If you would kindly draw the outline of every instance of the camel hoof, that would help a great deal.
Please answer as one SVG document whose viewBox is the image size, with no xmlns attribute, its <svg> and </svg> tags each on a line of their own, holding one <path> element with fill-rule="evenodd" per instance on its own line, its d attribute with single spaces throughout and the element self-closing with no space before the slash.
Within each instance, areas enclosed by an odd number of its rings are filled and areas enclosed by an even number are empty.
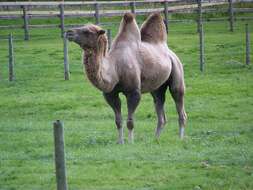
<svg viewBox="0 0 253 190">
<path fill-rule="evenodd" d="M 124 144 L 124 140 L 122 139 L 121 139 L 117 141 L 117 144 Z"/>
<path fill-rule="evenodd" d="M 134 142 L 134 134 L 133 130 L 129 130 L 128 136 L 128 140 L 129 144 L 133 144 Z"/>
<path fill-rule="evenodd" d="M 155 143 L 160 144 L 160 138 L 156 137 L 155 139 Z"/>
<path fill-rule="evenodd" d="M 161 128 L 157 128 L 155 134 L 156 139 L 159 139 L 163 128 L 159 127 Z"/>
<path fill-rule="evenodd" d="M 128 140 L 129 145 L 130 144 L 134 144 L 134 138 L 133 137 L 129 137 Z"/>
<path fill-rule="evenodd" d="M 184 138 L 184 127 L 181 127 L 179 131 L 179 138 L 182 139 Z"/>
</svg>

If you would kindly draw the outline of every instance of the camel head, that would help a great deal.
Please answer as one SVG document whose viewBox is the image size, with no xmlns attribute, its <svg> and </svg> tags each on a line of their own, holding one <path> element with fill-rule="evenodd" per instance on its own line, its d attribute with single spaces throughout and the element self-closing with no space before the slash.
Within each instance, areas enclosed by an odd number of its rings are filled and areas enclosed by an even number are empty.
<svg viewBox="0 0 253 190">
<path fill-rule="evenodd" d="M 92 49 L 96 48 L 98 44 L 99 38 L 101 35 L 105 35 L 105 29 L 104 31 L 101 27 L 91 24 L 87 24 L 82 27 L 78 28 L 74 28 L 67 31 L 66 36 L 69 41 L 72 41 L 78 44 L 83 49 Z"/>
</svg>

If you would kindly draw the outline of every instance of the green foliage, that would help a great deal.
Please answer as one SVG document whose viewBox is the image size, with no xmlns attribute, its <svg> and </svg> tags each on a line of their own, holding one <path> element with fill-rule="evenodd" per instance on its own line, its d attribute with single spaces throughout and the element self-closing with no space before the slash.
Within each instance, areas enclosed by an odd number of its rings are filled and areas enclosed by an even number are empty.
<svg viewBox="0 0 253 190">
<path fill-rule="evenodd" d="M 83 75 L 81 62 L 82 56 L 81 51 L 77 45 L 69 43 L 69 55 L 71 78 L 68 82 L 63 80 L 63 52 L 62 41 L 59 37 L 60 33 L 58 29 L 39 30 L 34 28 L 31 32 L 31 40 L 27 42 L 22 41 L 23 30 L 13 30 L 14 36 L 15 66 L 16 80 L 8 83 L 8 49 L 7 40 L 0 39 L 0 151 L 0 189 L 55 189 L 52 122 L 57 119 L 64 121 L 65 127 L 65 135 L 67 170 L 69 189 L 116 189 L 157 189 L 161 190 L 170 189 L 253 189 L 252 179 L 253 175 L 253 130 L 252 126 L 253 122 L 253 89 L 252 66 L 245 66 L 245 55 L 244 22 L 236 22 L 235 33 L 228 32 L 228 22 L 205 23 L 205 36 L 206 64 L 204 73 L 199 72 L 198 36 L 195 23 L 170 23 L 168 41 L 169 47 L 176 52 L 183 62 L 185 70 L 185 78 L 187 90 L 185 99 L 188 121 L 185 139 L 181 141 L 178 137 L 177 115 L 174 104 L 168 92 L 167 95 L 166 112 L 169 119 L 159 142 L 154 141 L 154 130 L 156 122 L 152 99 L 149 94 L 144 94 L 140 105 L 136 113 L 135 144 L 116 145 L 117 133 L 114 124 L 113 112 L 105 102 L 100 92 L 93 87 Z M 125 100 L 122 95 L 124 119 L 126 115 Z M 0 35 L 6 35 L 11 31 L 1 30 Z M 114 37 L 118 26 L 111 27 Z M 252 31 L 252 22 L 250 22 L 250 31 Z"/>
</svg>

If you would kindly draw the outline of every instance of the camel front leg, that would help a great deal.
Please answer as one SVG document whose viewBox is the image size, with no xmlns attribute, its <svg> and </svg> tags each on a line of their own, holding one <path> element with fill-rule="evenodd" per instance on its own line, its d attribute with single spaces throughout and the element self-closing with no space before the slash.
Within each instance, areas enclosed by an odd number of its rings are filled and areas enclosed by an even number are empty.
<svg viewBox="0 0 253 190">
<path fill-rule="evenodd" d="M 134 141 L 134 117 L 133 119 L 134 113 L 139 103 L 141 98 L 141 94 L 139 90 L 136 90 L 126 94 L 127 99 L 128 115 L 127 123 L 128 133 L 128 139 L 129 143 L 133 143 Z"/>
<path fill-rule="evenodd" d="M 122 123 L 121 106 L 121 101 L 118 93 L 104 93 L 105 100 L 107 101 L 107 102 L 112 108 L 115 114 L 115 121 L 118 131 L 118 144 L 124 144 L 124 140 L 123 131 Z"/>
</svg>

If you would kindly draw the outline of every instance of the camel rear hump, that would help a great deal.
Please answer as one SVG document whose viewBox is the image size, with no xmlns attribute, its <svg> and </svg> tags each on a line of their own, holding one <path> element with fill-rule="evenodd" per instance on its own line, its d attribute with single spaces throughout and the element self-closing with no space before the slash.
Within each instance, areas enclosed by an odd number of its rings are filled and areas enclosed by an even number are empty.
<svg viewBox="0 0 253 190">
<path fill-rule="evenodd" d="M 146 21 L 142 24 L 141 29 L 141 40 L 145 42 L 153 43 L 157 43 L 166 42 L 167 40 L 167 36 L 165 24 L 164 24 L 162 16 L 158 13 L 153 13 L 155 14 L 151 14 Z"/>
</svg>

